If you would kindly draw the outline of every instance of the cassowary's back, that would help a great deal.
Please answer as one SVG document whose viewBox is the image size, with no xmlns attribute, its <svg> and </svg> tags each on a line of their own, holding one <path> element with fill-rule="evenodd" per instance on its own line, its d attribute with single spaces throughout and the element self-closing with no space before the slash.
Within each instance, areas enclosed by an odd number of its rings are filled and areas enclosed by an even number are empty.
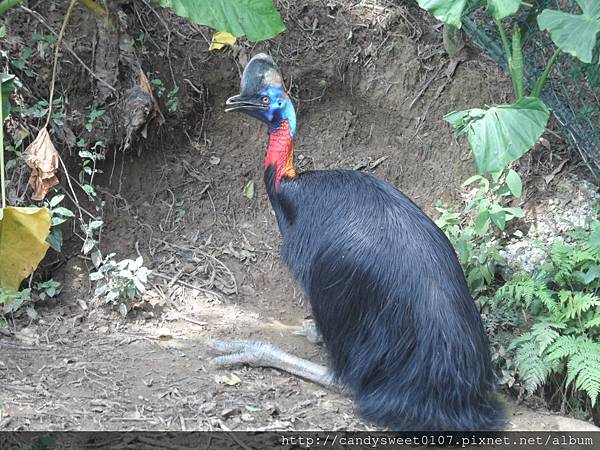
<svg viewBox="0 0 600 450">
<path fill-rule="evenodd" d="M 283 238 L 282 258 L 310 298 L 315 320 L 325 342 L 334 374 L 353 391 L 363 415 L 382 425 L 398 429 L 487 429 L 500 427 L 500 409 L 492 396 L 493 374 L 490 367 L 488 346 L 479 314 L 469 293 L 462 270 L 451 245 L 440 229 L 409 199 L 389 184 L 372 176 L 357 171 L 317 171 L 305 173 L 294 179 L 284 179 L 275 193 L 272 169 L 264 175 Z"/>
</svg>

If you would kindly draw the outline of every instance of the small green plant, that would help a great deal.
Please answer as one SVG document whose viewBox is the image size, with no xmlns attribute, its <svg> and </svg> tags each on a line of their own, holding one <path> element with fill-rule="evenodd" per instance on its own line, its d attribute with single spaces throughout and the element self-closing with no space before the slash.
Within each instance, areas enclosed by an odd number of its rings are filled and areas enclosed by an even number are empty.
<svg viewBox="0 0 600 450">
<path fill-rule="evenodd" d="M 33 54 L 33 50 L 29 47 L 24 47 L 21 52 L 20 57 L 11 59 L 11 62 L 14 67 L 25 74 L 25 75 L 29 77 L 33 77 L 34 73 L 30 66 L 30 59 Z"/>
<path fill-rule="evenodd" d="M 177 95 L 179 91 L 179 87 L 177 86 L 167 92 L 167 88 L 165 86 L 163 82 L 159 78 L 155 78 L 150 81 L 152 85 L 156 88 L 157 97 L 162 97 L 167 93 L 167 98 L 166 103 L 167 107 L 170 112 L 176 112 L 178 105 L 178 100 Z"/>
<path fill-rule="evenodd" d="M 21 291 L 16 291 L 5 289 L 0 289 L 0 305 L 2 308 L 0 316 L 8 314 L 13 313 L 18 310 L 23 306 L 31 302 L 31 288 L 22 289 Z"/>
<path fill-rule="evenodd" d="M 27 117 L 38 119 L 44 118 L 48 114 L 49 108 L 48 100 L 40 100 L 34 104 L 34 105 L 22 108 L 15 108 L 15 111 L 20 113 Z M 64 113 L 58 108 L 62 108 L 63 102 L 62 98 L 56 98 L 52 103 L 54 108 L 51 119 L 58 126 L 62 126 L 64 123 Z"/>
<path fill-rule="evenodd" d="M 178 101 L 177 94 L 179 90 L 179 86 L 175 86 L 173 89 L 168 92 L 167 97 L 167 107 L 170 112 L 175 112 L 177 109 L 178 105 Z"/>
<path fill-rule="evenodd" d="M 32 35 L 32 40 L 35 42 L 41 42 L 45 51 L 50 45 L 55 43 L 57 39 L 54 35 L 50 34 L 44 34 L 36 32 L 35 31 Z"/>
<path fill-rule="evenodd" d="M 52 228 L 46 242 L 56 251 L 60 252 L 62 248 L 63 240 L 62 230 L 58 227 L 69 219 L 74 218 L 75 214 L 71 210 L 60 205 L 65 196 L 62 193 L 51 198 L 47 203 L 47 207 L 49 208 L 51 215 L 51 224 Z"/>
<path fill-rule="evenodd" d="M 104 260 L 96 272 L 90 273 L 90 279 L 97 282 L 97 286 L 95 292 L 96 297 L 103 299 L 105 303 L 118 304 L 120 313 L 125 316 L 129 310 L 129 306 L 130 302 L 141 296 L 145 291 L 145 285 L 148 281 L 148 277 L 152 271 L 143 265 L 143 258 L 139 256 L 136 260 L 126 259 L 117 262 L 114 258 L 115 254 L 111 252 Z"/>
<path fill-rule="evenodd" d="M 94 179 L 95 175 L 103 172 L 97 168 L 97 162 L 105 159 L 105 150 L 106 146 L 103 141 L 96 141 L 92 147 L 86 150 L 86 141 L 81 138 L 76 142 L 78 147 L 83 149 L 79 151 L 79 155 L 82 161 L 81 169 L 79 175 L 79 181 L 83 190 L 92 198 L 96 196 L 96 191 L 94 187 Z"/>
<path fill-rule="evenodd" d="M 101 231 L 104 224 L 103 220 L 100 217 L 90 221 L 88 223 L 82 222 L 79 226 L 84 233 L 83 244 L 81 252 L 85 255 L 90 254 L 93 264 L 97 269 L 102 263 L 102 254 L 99 249 Z"/>
<path fill-rule="evenodd" d="M 103 116 L 105 112 L 105 110 L 98 109 L 94 109 L 89 113 L 87 123 L 85 124 L 85 128 L 88 132 L 92 132 L 94 122 L 99 118 Z"/>
<path fill-rule="evenodd" d="M 14 313 L 24 307 L 27 307 L 27 313 L 32 319 L 37 316 L 30 305 L 33 303 L 55 297 L 61 292 L 61 286 L 60 282 L 51 279 L 44 282 L 38 282 L 34 283 L 32 288 L 27 288 L 17 291 L 6 289 L 0 289 L 0 316 L 8 314 Z"/>
<path fill-rule="evenodd" d="M 158 78 L 155 78 L 150 81 L 152 85 L 156 87 L 157 91 L 156 90 L 157 96 L 159 98 L 163 96 L 166 90 L 166 89 L 162 81 Z"/>
<path fill-rule="evenodd" d="M 55 280 L 51 279 L 44 282 L 39 282 L 35 283 L 34 288 L 38 295 L 40 300 L 44 300 L 48 298 L 52 298 L 56 296 L 60 293 L 61 289 L 61 283 Z"/>
<path fill-rule="evenodd" d="M 462 211 L 459 212 L 440 204 L 436 208 L 440 215 L 436 223 L 448 236 L 456 250 L 466 275 L 470 290 L 476 295 L 486 291 L 495 285 L 495 280 L 498 273 L 506 264 L 500 253 L 501 238 L 509 223 L 515 218 L 523 217 L 523 209 L 507 206 L 508 200 L 512 197 L 520 197 L 522 189 L 522 184 L 519 176 L 514 170 L 510 170 L 506 173 L 497 173 L 489 178 L 479 175 L 472 176 L 463 183 L 464 188 L 478 182 L 478 186 L 471 191 Z"/>
</svg>

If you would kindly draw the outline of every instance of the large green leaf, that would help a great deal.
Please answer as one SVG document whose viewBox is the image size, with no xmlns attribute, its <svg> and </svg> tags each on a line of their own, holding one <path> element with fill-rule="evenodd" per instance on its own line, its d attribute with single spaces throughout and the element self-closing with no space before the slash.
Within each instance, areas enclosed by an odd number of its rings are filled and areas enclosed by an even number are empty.
<svg viewBox="0 0 600 450">
<path fill-rule="evenodd" d="M 496 19 L 502 19 L 515 13 L 519 8 L 521 4 L 521 0 L 487 0 L 488 8 L 489 13 Z"/>
<path fill-rule="evenodd" d="M 476 108 L 447 114 L 444 119 L 457 129 L 457 135 L 467 133 L 468 140 L 473 153 L 478 173 L 487 173 L 501 170 L 510 162 L 518 159 L 531 148 L 543 133 L 549 118 L 549 111 L 545 105 L 540 99 L 532 97 L 523 97 L 514 104 L 496 106 L 483 109 Z"/>
<path fill-rule="evenodd" d="M 13 80 L 15 77 L 14 75 L 6 73 L 0 73 L 0 88 L 2 91 L 2 100 L 1 104 L 2 110 L 2 118 L 6 119 L 10 113 L 10 109 L 9 96 L 13 93 L 14 89 L 14 84 Z"/>
<path fill-rule="evenodd" d="M 467 0 L 418 0 L 419 6 L 429 12 L 442 22 L 455 26 L 457 28 L 461 28 L 462 22 L 462 16 L 467 4 Z"/>
<path fill-rule="evenodd" d="M 591 63 L 597 35 L 600 31 L 600 0 L 576 0 L 584 14 L 578 15 L 572 14 L 560 11 L 545 9 L 537 18 L 540 29 L 548 31 L 552 40 L 561 50 L 570 54 L 586 63 Z"/>
<path fill-rule="evenodd" d="M 160 6 L 174 9 L 177 14 L 195 23 L 209 26 L 219 31 L 228 32 L 237 37 L 245 36 L 251 41 L 257 41 L 272 38 L 286 29 L 277 10 L 273 5 L 272 0 L 160 0 Z"/>
</svg>

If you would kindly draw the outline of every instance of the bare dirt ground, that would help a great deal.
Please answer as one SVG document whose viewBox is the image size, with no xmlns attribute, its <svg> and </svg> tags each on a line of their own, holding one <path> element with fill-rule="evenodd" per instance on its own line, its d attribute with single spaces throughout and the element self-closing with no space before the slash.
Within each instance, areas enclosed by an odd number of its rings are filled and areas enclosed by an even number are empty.
<svg viewBox="0 0 600 450">
<path fill-rule="evenodd" d="M 61 261 L 52 276 L 64 284 L 60 297 L 35 305 L 40 319 L 13 318 L 0 334 L 0 430 L 365 430 L 374 428 L 355 415 L 351 400 L 272 369 L 238 368 L 223 371 L 210 366 L 213 355 L 205 343 L 207 338 L 268 340 L 290 352 L 315 361 L 325 362 L 320 348 L 293 334 L 309 315 L 301 294 L 278 259 L 279 235 L 262 183 L 261 167 L 267 132 L 256 122 L 222 112 L 223 101 L 238 90 L 241 64 L 257 51 L 269 51 L 279 63 L 297 105 L 299 125 L 296 153 L 299 168 L 353 168 L 372 172 L 397 186 L 430 213 L 438 200 L 452 200 L 461 182 L 474 172 L 465 144 L 456 142 L 441 117 L 450 110 L 502 101 L 510 93 L 510 81 L 477 51 L 469 48 L 458 65 L 445 56 L 439 26 L 415 7 L 386 1 L 335 2 L 321 1 L 278 2 L 289 31 L 274 40 L 254 46 L 246 44 L 221 53 L 208 53 L 208 29 L 194 26 L 140 0 L 124 7 L 132 37 L 143 31 L 148 38 L 138 51 L 145 73 L 181 87 L 177 112 L 167 113 L 165 125 L 150 123 L 149 136 L 126 153 L 108 153 L 101 190 L 105 204 L 102 248 L 123 258 L 141 256 L 154 273 L 148 293 L 124 319 L 110 306 L 98 305 L 88 278 L 91 262 L 79 256 L 80 242 L 72 238 L 65 256 L 51 255 L 52 261 Z M 593 427 L 587 423 L 550 414 L 541 406 L 534 411 L 503 394 L 511 414 L 511 428 L 518 430 L 583 430 Z M 68 77 L 84 77 L 76 61 L 63 63 L 63 96 L 73 95 L 72 109 L 87 115 L 86 87 Z M 89 20 L 82 11 L 66 38 L 74 42 L 81 38 Z M 242 195 L 243 187 L 253 179 L 256 191 L 252 200 Z M 34 31 L 39 24 L 31 18 L 24 29 Z M 539 159 L 530 163 L 543 173 L 544 163 Z M 57 30 L 61 17 L 59 13 L 51 26 Z M 91 49 L 79 46 L 83 58 Z"/>
</svg>

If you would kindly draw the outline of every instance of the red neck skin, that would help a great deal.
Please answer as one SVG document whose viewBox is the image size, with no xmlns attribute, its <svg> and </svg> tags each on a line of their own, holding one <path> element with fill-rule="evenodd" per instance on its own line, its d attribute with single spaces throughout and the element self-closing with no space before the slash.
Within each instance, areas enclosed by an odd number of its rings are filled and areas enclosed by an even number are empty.
<svg viewBox="0 0 600 450">
<path fill-rule="evenodd" d="M 296 172 L 293 165 L 293 139 L 291 135 L 290 128 L 287 120 L 283 120 L 279 127 L 270 132 L 269 143 L 264 163 L 264 170 L 271 166 L 275 166 L 275 189 L 277 189 L 282 177 L 287 177 L 292 178 L 296 176 Z"/>
</svg>

